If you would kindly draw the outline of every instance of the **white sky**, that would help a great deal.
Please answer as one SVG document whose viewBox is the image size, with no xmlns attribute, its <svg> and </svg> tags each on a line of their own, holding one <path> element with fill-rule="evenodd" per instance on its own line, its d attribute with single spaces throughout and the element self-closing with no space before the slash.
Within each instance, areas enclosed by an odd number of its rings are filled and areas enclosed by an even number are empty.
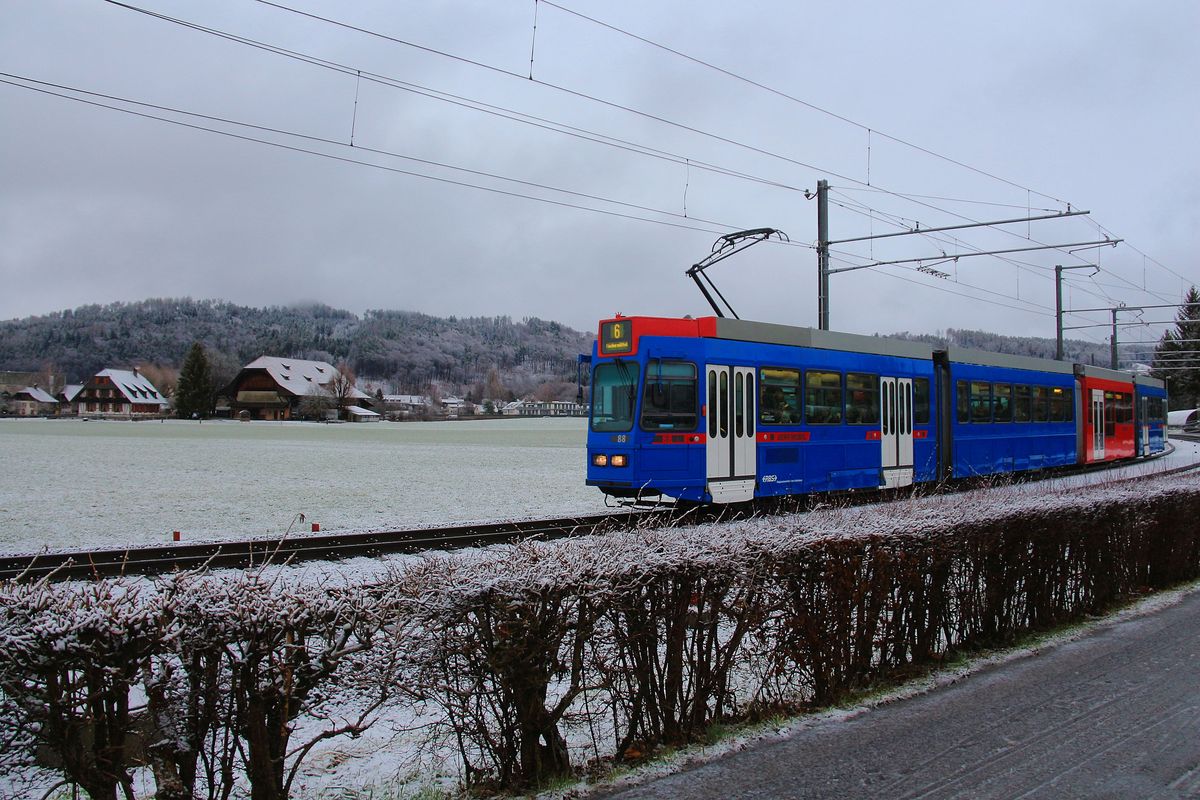
<svg viewBox="0 0 1200 800">
<path fill-rule="evenodd" d="M 1089 208 L 1093 216 L 961 233 L 957 244 L 916 236 L 838 247 L 834 268 L 876 260 L 1098 240 L 1097 223 L 1132 245 L 1087 252 L 1018 253 L 1019 264 L 983 256 L 937 266 L 950 280 L 919 274 L 913 264 L 832 275 L 832 328 L 865 333 L 971 327 L 1053 337 L 1053 264 L 1101 263 L 1102 273 L 1069 272 L 1067 306 L 1078 308 L 1175 302 L 1200 277 L 1200 159 L 1197 155 L 1200 4 L 1193 2 L 828 3 L 547 0 L 538 3 L 533 81 L 528 80 L 535 2 L 334 2 L 279 0 L 282 4 L 494 67 L 490 70 L 249 0 L 132 0 L 142 8 L 344 65 L 351 75 L 306 64 L 96 0 L 1 0 L 0 72 L 325 139 L 331 144 L 240 128 L 239 133 L 390 168 L 378 169 L 187 129 L 0 84 L 0 320 L 85 304 L 184 295 L 258 305 L 318 301 L 359 312 L 371 308 L 412 309 L 440 315 L 537 315 L 587 330 L 614 312 L 660 315 L 705 314 L 708 305 L 683 273 L 728 229 L 772 226 L 807 246 L 816 238 L 816 208 L 801 191 L 825 177 L 834 185 L 831 239 L 899 230 L 844 206 L 855 202 L 927 227 L 1024 216 L 1027 209 Z M 815 255 L 810 247 L 761 245 L 713 268 L 711 276 L 743 318 L 815 326 Z M 357 70 L 517 111 L 670 154 L 656 158 L 525 125 L 353 76 Z M 566 7 L 853 120 L 853 125 L 567 13 Z M 390 170 L 417 172 L 671 224 L 657 224 L 423 179 Z M 369 152 L 366 147 L 630 204 L 569 195 Z M 895 142 L 894 136 L 1001 178 L 1002 182 Z M 780 186 L 713 173 L 680 158 L 752 175 Z M 1157 338 L 1157 327 L 1125 330 L 1124 340 Z M 670 125 L 582 97 L 584 94 L 676 123 Z M 876 190 L 976 201 L 907 199 Z M 1147 321 L 1173 317 L 1168 310 L 1144 312 Z M 1067 324 L 1108 321 L 1103 312 Z M 1099 342 L 1108 332 L 1098 328 L 1082 333 Z"/>
</svg>

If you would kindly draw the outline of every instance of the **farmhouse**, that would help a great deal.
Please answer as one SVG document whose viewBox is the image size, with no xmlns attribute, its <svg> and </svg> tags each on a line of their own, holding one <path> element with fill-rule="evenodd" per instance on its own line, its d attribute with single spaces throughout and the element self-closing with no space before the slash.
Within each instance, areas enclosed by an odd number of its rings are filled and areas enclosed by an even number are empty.
<svg viewBox="0 0 1200 800">
<path fill-rule="evenodd" d="M 57 413 L 58 403 L 52 396 L 35 384 L 10 393 L 5 393 L 7 397 L 7 405 L 9 413 L 16 416 L 48 416 Z"/>
<path fill-rule="evenodd" d="M 73 406 L 78 414 L 134 417 L 142 417 L 162 414 L 168 409 L 169 402 L 148 379 L 135 368 L 131 370 L 105 369 L 93 376 L 74 397 Z"/>
<path fill-rule="evenodd" d="M 240 417 L 263 420 L 284 420 L 298 417 L 299 406 L 308 398 L 318 398 L 327 403 L 335 401 L 334 381 L 341 377 L 337 370 L 327 362 L 264 356 L 246 365 L 222 393 L 228 397 L 231 414 Z M 358 403 L 372 401 L 370 396 L 350 386 L 344 399 Z"/>
</svg>

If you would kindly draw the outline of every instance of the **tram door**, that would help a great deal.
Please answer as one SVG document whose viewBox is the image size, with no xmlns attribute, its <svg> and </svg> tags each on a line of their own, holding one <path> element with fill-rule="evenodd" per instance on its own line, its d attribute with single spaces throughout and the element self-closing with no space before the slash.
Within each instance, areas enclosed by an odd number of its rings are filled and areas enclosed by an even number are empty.
<svg viewBox="0 0 1200 800">
<path fill-rule="evenodd" d="M 881 408 L 880 437 L 882 445 L 882 465 L 883 487 L 890 488 L 908 486 L 913 483 L 914 450 L 913 445 L 913 399 L 912 380 L 908 378 L 881 377 Z"/>
<path fill-rule="evenodd" d="M 735 503 L 753 500 L 756 477 L 756 455 L 755 372 L 752 368 L 722 365 L 708 365 L 706 369 L 707 472 L 708 491 L 715 503 Z"/>
<path fill-rule="evenodd" d="M 1141 434 L 1140 441 L 1142 450 L 1141 455 L 1146 456 L 1150 454 L 1149 397 L 1141 397 L 1139 422 Z"/>
<path fill-rule="evenodd" d="M 1105 456 L 1105 413 L 1104 390 L 1092 389 L 1091 393 L 1093 456 L 1093 460 L 1103 460 Z"/>
</svg>

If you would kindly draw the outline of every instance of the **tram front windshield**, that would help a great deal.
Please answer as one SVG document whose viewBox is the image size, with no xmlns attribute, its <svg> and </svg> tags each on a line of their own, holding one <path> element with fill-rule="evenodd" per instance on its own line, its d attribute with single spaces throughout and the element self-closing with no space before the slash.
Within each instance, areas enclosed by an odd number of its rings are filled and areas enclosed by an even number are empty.
<svg viewBox="0 0 1200 800">
<path fill-rule="evenodd" d="M 591 424 L 592 430 L 600 432 L 628 432 L 633 428 L 639 370 L 637 363 L 618 360 L 597 365 L 593 375 L 592 390 L 592 409 Z"/>
</svg>

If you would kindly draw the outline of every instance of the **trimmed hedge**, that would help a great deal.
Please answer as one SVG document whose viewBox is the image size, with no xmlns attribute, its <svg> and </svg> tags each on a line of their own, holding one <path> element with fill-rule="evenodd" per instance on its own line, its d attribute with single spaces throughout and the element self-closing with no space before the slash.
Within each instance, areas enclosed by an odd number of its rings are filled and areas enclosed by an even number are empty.
<svg viewBox="0 0 1200 800">
<path fill-rule="evenodd" d="M 148 584 L 114 580 L 90 585 L 0 585 L 0 694 L 0 768 L 29 767 L 37 746 L 58 748 L 61 774 L 99 798 L 131 790 L 133 771 L 148 763 L 165 796 L 285 798 L 302 759 L 325 738 L 363 733 L 380 715 L 424 720 L 413 751 L 452 750 L 465 783 L 514 790 L 571 774 L 590 761 L 629 759 L 701 738 L 712 723 L 833 702 L 850 692 L 938 662 L 954 650 L 997 644 L 1110 608 L 1124 598 L 1196 578 L 1200 572 L 1200 489 L 1191 477 L 1039 493 L 1014 487 L 719 525 L 647 530 L 430 557 L 335 591 L 262 572 L 231 579 L 189 575 Z M 137 695 L 159 723 L 142 748 L 128 746 L 129 736 L 145 736 L 145 715 L 129 712 Z M 310 738 L 288 749 L 289 738 L 303 719 Z"/>
</svg>

